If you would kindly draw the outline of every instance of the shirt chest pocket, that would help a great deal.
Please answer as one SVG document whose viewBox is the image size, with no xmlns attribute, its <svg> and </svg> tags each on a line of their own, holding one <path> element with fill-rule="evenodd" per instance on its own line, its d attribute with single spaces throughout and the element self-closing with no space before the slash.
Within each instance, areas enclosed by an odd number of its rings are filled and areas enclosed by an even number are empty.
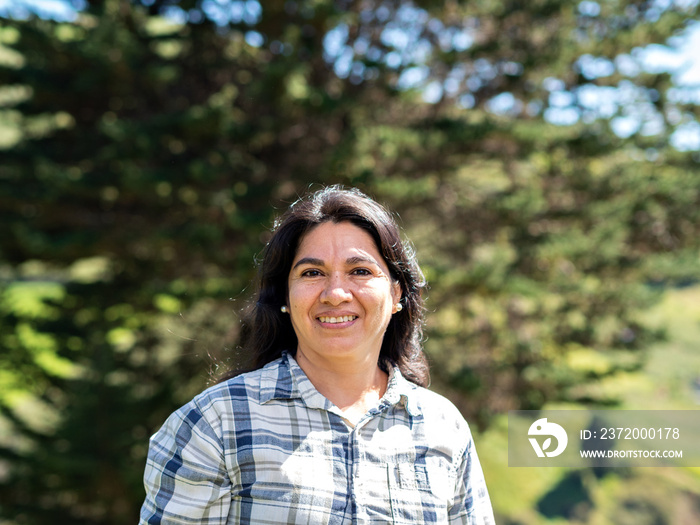
<svg viewBox="0 0 700 525">
<path fill-rule="evenodd" d="M 453 491 L 449 491 L 450 479 L 448 470 L 437 465 L 425 465 L 403 462 L 378 465 L 364 465 L 363 472 L 357 488 L 359 502 L 370 523 L 419 524 L 445 523 L 447 519 L 447 510 L 452 501 Z"/>
<path fill-rule="evenodd" d="M 387 464 L 387 474 L 393 523 L 443 523 L 447 521 L 447 509 L 451 501 L 453 491 L 449 490 L 449 474 L 446 468 L 430 464 L 426 465 L 407 463 Z"/>
</svg>

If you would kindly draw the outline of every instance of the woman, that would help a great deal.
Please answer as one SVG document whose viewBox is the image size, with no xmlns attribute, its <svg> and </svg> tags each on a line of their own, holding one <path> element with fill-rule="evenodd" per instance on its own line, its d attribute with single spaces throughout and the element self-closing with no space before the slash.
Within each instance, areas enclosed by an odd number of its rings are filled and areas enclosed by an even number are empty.
<svg viewBox="0 0 700 525">
<path fill-rule="evenodd" d="M 421 523 L 494 524 L 487 490 L 467 423 L 449 401 L 427 389 L 427 367 L 421 347 L 423 278 L 411 251 L 401 241 L 397 225 L 386 210 L 359 191 L 330 187 L 297 202 L 278 221 L 262 258 L 256 301 L 243 326 L 242 346 L 253 358 L 252 371 L 239 374 L 203 392 L 171 416 L 151 441 L 145 476 L 147 495 L 141 514 L 141 523 L 308 523 L 312 524 Z"/>
</svg>

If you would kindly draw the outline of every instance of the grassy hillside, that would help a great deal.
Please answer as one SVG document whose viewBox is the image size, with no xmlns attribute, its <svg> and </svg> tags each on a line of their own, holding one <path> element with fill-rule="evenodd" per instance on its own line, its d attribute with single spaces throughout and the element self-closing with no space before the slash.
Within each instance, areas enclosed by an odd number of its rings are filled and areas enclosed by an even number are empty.
<svg viewBox="0 0 700 525">
<path fill-rule="evenodd" d="M 487 478 L 499 525 L 557 525 L 564 524 L 609 525 L 691 525 L 700 523 L 700 467 L 677 467 L 588 470 L 549 468 L 509 468 L 507 462 L 507 416 L 503 415 L 492 429 L 477 437 L 477 445 Z M 665 341 L 651 348 L 644 370 L 620 374 L 596 387 L 622 400 L 620 408 L 633 410 L 700 409 L 700 396 L 697 383 L 700 375 L 700 285 L 667 291 L 662 302 L 647 315 L 648 323 L 666 333 Z"/>
</svg>

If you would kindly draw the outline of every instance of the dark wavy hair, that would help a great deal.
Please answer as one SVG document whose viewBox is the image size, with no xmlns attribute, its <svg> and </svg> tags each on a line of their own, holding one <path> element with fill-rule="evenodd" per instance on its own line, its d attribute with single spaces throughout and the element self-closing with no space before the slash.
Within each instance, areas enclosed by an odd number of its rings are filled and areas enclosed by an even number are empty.
<svg viewBox="0 0 700 525">
<path fill-rule="evenodd" d="M 280 307 L 287 304 L 289 272 L 302 238 L 315 227 L 326 222 L 349 222 L 370 234 L 389 269 L 392 278 L 401 288 L 403 310 L 392 317 L 384 336 L 378 364 L 387 373 L 392 366 L 397 366 L 405 378 L 421 386 L 427 386 L 429 382 L 428 364 L 422 349 L 424 314 L 422 290 L 425 286 L 425 279 L 415 259 L 414 251 L 407 242 L 402 242 L 399 229 L 391 214 L 383 207 L 357 189 L 348 189 L 338 186 L 331 186 L 312 193 L 294 203 L 275 223 L 271 237 L 262 254 L 254 299 L 243 317 L 240 339 L 240 351 L 249 364 L 246 370 L 256 370 L 279 357 L 285 349 L 295 354 L 297 347 L 297 338 L 288 315 L 282 313 Z M 241 370 L 227 372 L 226 377 L 237 375 Z"/>
</svg>

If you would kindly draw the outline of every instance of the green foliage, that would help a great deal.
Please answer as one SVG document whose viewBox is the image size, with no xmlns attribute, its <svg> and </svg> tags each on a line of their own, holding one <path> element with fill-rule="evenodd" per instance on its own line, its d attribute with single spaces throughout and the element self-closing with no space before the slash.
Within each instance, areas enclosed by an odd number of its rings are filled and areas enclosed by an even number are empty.
<svg viewBox="0 0 700 525">
<path fill-rule="evenodd" d="M 487 431 L 477 437 L 477 447 L 491 490 L 492 501 L 498 512 L 497 522 L 522 525 L 559 524 L 592 524 L 645 523 L 644 519 L 656 517 L 658 523 L 671 524 L 697 521 L 700 499 L 700 471 L 697 467 L 602 469 L 526 468 L 508 468 L 508 416 L 503 414 L 496 417 Z M 624 410 L 694 410 L 698 405 L 693 386 L 700 367 L 700 359 L 696 351 L 696 344 L 700 331 L 700 287 L 696 286 L 666 291 L 662 301 L 645 314 L 645 320 L 652 326 L 668 327 L 667 341 L 651 345 L 647 361 L 642 369 L 610 376 L 601 381 L 584 383 L 580 387 L 619 399 Z M 557 404 L 548 408 L 577 409 L 581 405 Z M 569 504 L 561 505 L 567 499 Z"/>
<path fill-rule="evenodd" d="M 434 386 L 454 399 L 470 420 L 486 429 L 495 415 L 511 408 L 537 408 L 557 400 L 612 405 L 620 396 L 600 386 L 640 369 L 646 348 L 662 331 L 646 326 L 642 312 L 658 298 L 655 286 L 698 279 L 699 182 L 694 154 L 673 150 L 668 143 L 675 126 L 693 120 L 698 108 L 669 98 L 670 76 L 618 65 L 634 62 L 634 48 L 675 36 L 697 12 L 696 3 L 614 2 L 392 2 L 304 1 L 234 2 L 91 0 L 73 22 L 0 18 L 0 211 L 3 233 L 0 237 L 0 409 L 7 426 L 0 428 L 0 514 L 18 523 L 133 523 L 141 498 L 140 480 L 147 438 L 174 408 L 205 386 L 211 368 L 236 362 L 237 316 L 273 218 L 309 186 L 339 182 L 360 187 L 397 210 L 430 282 L 427 350 L 433 365 Z M 606 98 L 618 86 L 630 94 L 606 113 L 585 103 L 584 88 Z M 640 114 L 640 130 L 624 140 L 610 131 L 608 119 Z M 574 125 L 552 124 L 562 111 L 576 116 Z M 654 117 L 663 121 L 653 134 L 644 130 Z"/>
<path fill-rule="evenodd" d="M 2 457 L 12 465 L 12 473 L 0 497 L 4 509 L 19 523 L 64 522 L 68 523 L 127 522 L 137 513 L 142 491 L 140 468 L 143 462 L 147 438 L 173 407 L 201 388 L 201 377 L 194 376 L 194 384 L 190 384 L 192 370 L 201 370 L 208 358 L 201 354 L 207 344 L 207 337 L 196 340 L 198 348 L 193 349 L 197 330 L 223 330 L 210 319 L 211 310 L 197 314 L 193 308 L 185 328 L 176 326 L 169 311 L 136 309 L 131 301 L 135 286 L 109 279 L 86 282 L 87 270 L 82 268 L 80 281 L 72 280 L 68 273 L 59 281 L 47 282 L 25 281 L 18 274 L 2 295 L 2 393 L 0 412 L 10 426 L 8 439 L 2 439 Z M 174 307 L 177 297 L 156 296 L 159 306 Z M 43 494 L 39 508 L 35 499 L 37 494 Z M 17 434 L 30 440 L 17 442 Z"/>
</svg>

